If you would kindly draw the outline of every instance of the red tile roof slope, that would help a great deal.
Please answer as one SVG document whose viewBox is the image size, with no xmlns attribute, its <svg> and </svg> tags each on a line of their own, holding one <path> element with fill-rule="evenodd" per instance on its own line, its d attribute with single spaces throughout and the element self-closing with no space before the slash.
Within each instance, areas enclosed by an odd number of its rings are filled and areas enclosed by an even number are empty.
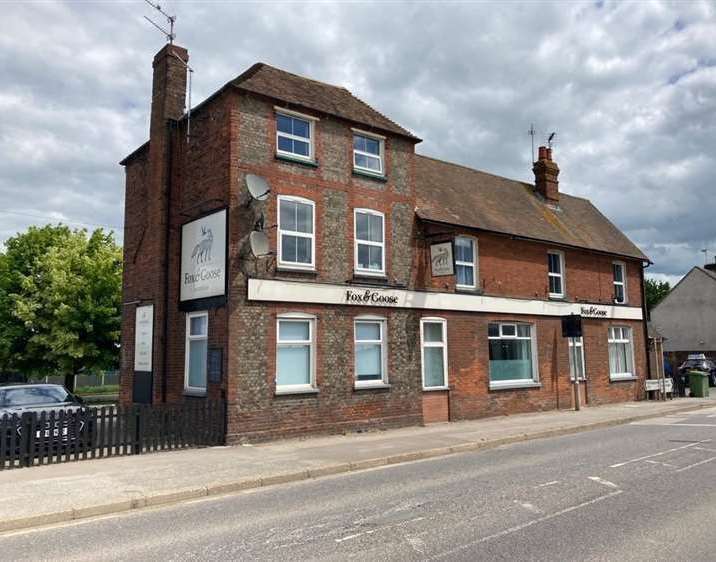
<svg viewBox="0 0 716 562">
<path fill-rule="evenodd" d="M 451 224 L 587 249 L 644 260 L 649 260 L 627 237 L 586 199 L 560 193 L 559 209 L 548 206 L 531 184 L 505 178 L 417 154 L 416 161 L 417 215 L 422 219 Z"/>
</svg>

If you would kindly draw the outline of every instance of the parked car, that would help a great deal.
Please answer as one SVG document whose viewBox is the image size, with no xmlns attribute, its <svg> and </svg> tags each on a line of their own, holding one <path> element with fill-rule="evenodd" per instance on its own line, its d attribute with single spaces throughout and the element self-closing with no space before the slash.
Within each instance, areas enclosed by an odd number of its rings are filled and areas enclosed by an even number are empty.
<svg viewBox="0 0 716 562">
<path fill-rule="evenodd" d="M 678 372 L 680 376 L 685 377 L 686 384 L 688 387 L 688 373 L 692 370 L 696 370 L 704 372 L 709 375 L 709 386 L 716 386 L 716 362 L 708 358 L 703 354 L 691 354 L 679 367 Z"/>
<path fill-rule="evenodd" d="M 28 383 L 30 384 L 13 384 L 0 386 L 0 421 L 6 415 L 15 417 L 14 427 L 6 427 L 4 436 L 9 450 L 14 440 L 16 450 L 19 450 L 23 435 L 28 425 L 22 419 L 28 420 L 27 414 L 35 414 L 33 423 L 34 443 L 40 448 L 44 447 L 53 449 L 62 448 L 72 445 L 83 436 L 87 443 L 93 432 L 91 427 L 86 427 L 89 413 L 81 398 L 72 394 L 61 385 Z M 44 412 L 44 423 L 42 416 Z"/>
</svg>

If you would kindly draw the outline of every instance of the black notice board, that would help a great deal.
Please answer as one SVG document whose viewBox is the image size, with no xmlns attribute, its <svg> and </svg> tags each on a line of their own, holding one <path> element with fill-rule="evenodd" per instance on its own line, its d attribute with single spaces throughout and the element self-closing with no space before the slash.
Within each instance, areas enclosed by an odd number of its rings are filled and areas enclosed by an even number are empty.
<svg viewBox="0 0 716 562">
<path fill-rule="evenodd" d="M 582 337 L 582 317 L 579 315 L 571 314 L 568 316 L 562 316 L 562 336 L 565 337 L 576 337 L 574 338 Z"/>
<path fill-rule="evenodd" d="M 209 348 L 207 356 L 207 369 L 208 379 L 210 383 L 221 383 L 223 371 L 223 348 Z"/>
<path fill-rule="evenodd" d="M 152 404 L 152 395 L 153 379 L 152 372 L 134 372 L 132 394 L 132 402 L 139 404 Z"/>
</svg>

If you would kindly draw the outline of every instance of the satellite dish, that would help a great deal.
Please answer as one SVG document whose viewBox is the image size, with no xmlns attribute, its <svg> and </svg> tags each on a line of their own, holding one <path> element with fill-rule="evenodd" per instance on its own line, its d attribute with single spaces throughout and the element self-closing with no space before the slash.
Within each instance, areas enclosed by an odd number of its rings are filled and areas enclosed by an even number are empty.
<svg viewBox="0 0 716 562">
<path fill-rule="evenodd" d="M 269 241 L 267 236 L 264 232 L 256 231 L 252 231 L 250 234 L 250 240 L 249 238 L 251 253 L 256 257 L 261 257 L 269 254 Z"/>
<path fill-rule="evenodd" d="M 254 200 L 263 201 L 267 199 L 268 195 L 271 191 L 267 181 L 263 177 L 252 174 L 247 174 L 245 178 L 246 187 L 249 193 Z"/>
</svg>

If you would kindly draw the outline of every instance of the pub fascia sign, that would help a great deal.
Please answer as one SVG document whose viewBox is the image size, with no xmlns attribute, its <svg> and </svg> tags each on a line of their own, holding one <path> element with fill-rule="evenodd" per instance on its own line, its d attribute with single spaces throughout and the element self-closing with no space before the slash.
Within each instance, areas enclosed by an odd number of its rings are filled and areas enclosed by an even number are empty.
<svg viewBox="0 0 716 562">
<path fill-rule="evenodd" d="M 226 208 L 182 225 L 181 273 L 180 301 L 188 301 L 197 299 L 224 295 L 226 286 L 226 229 L 227 219 Z"/>
<path fill-rule="evenodd" d="M 345 304 L 368 305 L 383 306 L 398 305 L 399 301 L 398 296 L 393 294 L 371 289 L 359 290 L 354 290 L 350 289 L 345 291 Z"/>
<path fill-rule="evenodd" d="M 592 305 L 587 306 L 581 306 L 581 316 L 585 317 L 594 318 L 606 318 L 608 314 L 607 309 Z"/>
</svg>

